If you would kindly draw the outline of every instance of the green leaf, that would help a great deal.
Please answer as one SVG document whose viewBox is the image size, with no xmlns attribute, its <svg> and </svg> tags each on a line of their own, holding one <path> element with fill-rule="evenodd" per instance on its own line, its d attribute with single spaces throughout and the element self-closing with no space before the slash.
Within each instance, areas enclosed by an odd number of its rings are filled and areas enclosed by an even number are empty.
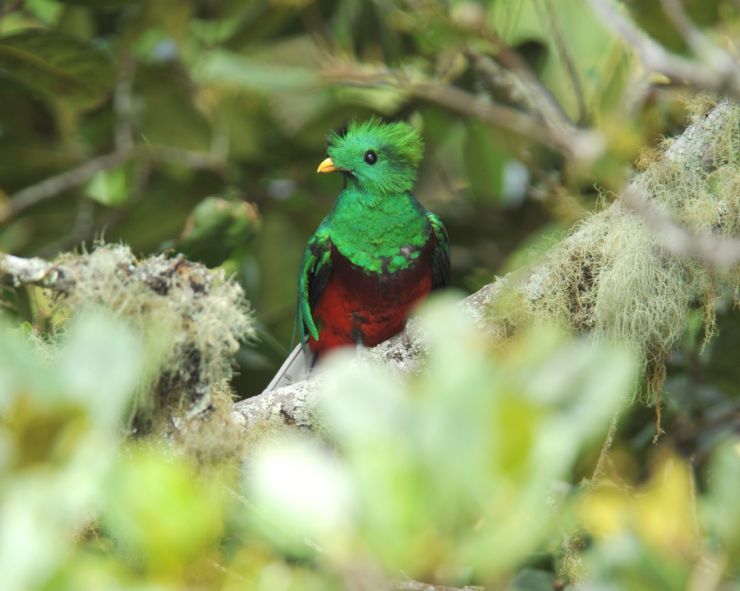
<svg viewBox="0 0 740 591">
<path fill-rule="evenodd" d="M 104 205 L 111 207 L 119 206 L 126 202 L 129 193 L 128 186 L 127 171 L 125 167 L 119 167 L 114 169 L 101 171 L 96 174 L 88 183 L 86 187 L 86 194 L 94 200 Z"/>
<path fill-rule="evenodd" d="M 192 259 L 201 261 L 210 266 L 217 266 L 234 254 L 236 250 L 243 246 L 254 236 L 259 224 L 259 218 L 255 207 L 244 201 L 234 201 L 212 196 L 205 199 L 196 206 L 189 216 L 178 246 L 179 250 Z"/>
<path fill-rule="evenodd" d="M 89 108 L 100 102 L 108 95 L 113 83 L 113 71 L 108 57 L 103 53 L 84 41 L 55 32 L 34 29 L 0 38 L 0 71 L 21 80 L 29 86 L 49 97 L 65 100 L 80 108 Z"/>
<path fill-rule="evenodd" d="M 50 25 L 57 22 L 60 14 L 63 9 L 62 5 L 53 0 L 27 0 L 25 3 L 26 10 L 35 17 L 44 23 Z"/>
<path fill-rule="evenodd" d="M 503 201 L 502 196 L 504 180 L 504 167 L 508 158 L 508 153 L 488 127 L 474 122 L 469 125 L 464 151 L 464 162 L 470 184 L 472 196 L 478 200 Z"/>
<path fill-rule="evenodd" d="M 261 91 L 271 91 L 275 92 L 301 90 L 315 86 L 319 83 L 316 73 L 307 67 L 283 65 L 276 69 L 276 64 L 266 60 L 239 55 L 225 50 L 215 50 L 205 54 L 196 66 L 194 72 L 195 79 L 201 83 L 225 83 L 235 87 Z"/>
<path fill-rule="evenodd" d="M 140 3 L 138 0 L 58 0 L 60 3 L 77 6 L 83 6 L 98 10 L 108 10 L 120 8 Z"/>
</svg>

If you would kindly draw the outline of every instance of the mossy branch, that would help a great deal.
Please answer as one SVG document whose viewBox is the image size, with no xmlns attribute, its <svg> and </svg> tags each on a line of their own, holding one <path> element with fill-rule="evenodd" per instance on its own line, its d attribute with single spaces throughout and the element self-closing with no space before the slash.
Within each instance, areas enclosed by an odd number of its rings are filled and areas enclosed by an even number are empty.
<svg viewBox="0 0 740 591">
<path fill-rule="evenodd" d="M 23 258 L 0 252 L 0 283 L 10 284 L 15 287 L 23 285 L 36 285 L 50 288 L 59 291 L 66 291 L 70 285 L 70 275 L 67 269 L 40 258 Z"/>
<path fill-rule="evenodd" d="M 621 197 L 604 210 L 586 219 L 567 237 L 552 248 L 541 263 L 531 269 L 506 275 L 463 300 L 462 307 L 494 340 L 503 340 L 531 320 L 566 322 L 573 330 L 629 341 L 641 352 L 646 382 L 644 401 L 654 403 L 661 389 L 665 358 L 681 335 L 686 317 L 692 308 L 704 308 L 708 337 L 713 329 L 713 297 L 720 288 L 736 289 L 740 283 L 738 270 L 740 222 L 740 177 L 737 157 L 740 152 L 740 106 L 724 99 L 705 115 L 698 117 L 653 163 L 634 176 Z M 314 426 L 318 380 L 299 382 L 234 404 L 233 417 L 248 430 L 262 424 Z M 404 371 L 417 370 L 424 348 L 412 321 L 406 331 L 372 350 L 371 354 Z"/>
<path fill-rule="evenodd" d="M 704 311 L 708 338 L 712 334 L 714 296 L 723 289 L 738 290 L 738 235 L 740 231 L 740 106 L 724 99 L 705 115 L 698 117 L 655 161 L 634 177 L 614 204 L 583 221 L 535 267 L 502 277 L 465 299 L 461 307 L 495 340 L 504 340 L 532 319 L 565 323 L 575 331 L 629 341 L 641 352 L 646 379 L 645 401 L 654 402 L 661 389 L 665 358 L 681 335 L 689 311 L 699 308 Z M 54 291 L 69 312 L 95 301 L 145 328 L 167 319 L 177 341 L 155 387 L 159 404 L 171 406 L 172 393 L 194 413 L 212 407 L 212 392 L 229 392 L 223 385 L 230 375 L 230 363 L 239 339 L 251 334 L 251 325 L 241 290 L 221 274 L 187 262 L 183 257 L 136 260 L 125 247 L 104 247 L 89 254 L 66 255 L 53 262 L 0 254 L 0 281 L 14 285 L 36 284 Z M 235 404 L 230 415 L 245 431 L 257 432 L 262 424 L 314 427 L 317 381 L 303 381 Z M 424 348 L 412 321 L 406 331 L 369 352 L 406 372 L 417 370 Z"/>
<path fill-rule="evenodd" d="M 241 287 L 220 269 L 210 270 L 201 264 L 188 261 L 183 255 L 171 256 L 160 255 L 137 259 L 127 246 L 100 244 L 91 252 L 64 254 L 52 262 L 37 258 L 22 258 L 0 252 L 0 283 L 17 287 L 31 284 L 51 291 L 52 325 L 57 325 L 76 312 L 91 306 L 105 309 L 132 325 L 142 335 L 151 366 L 142 378 L 131 412 L 131 430 L 139 434 L 158 426 L 171 431 L 171 421 L 217 414 L 228 415 L 232 398 L 228 383 L 232 373 L 233 357 L 239 349 L 239 343 L 254 336 L 252 317 Z"/>
</svg>

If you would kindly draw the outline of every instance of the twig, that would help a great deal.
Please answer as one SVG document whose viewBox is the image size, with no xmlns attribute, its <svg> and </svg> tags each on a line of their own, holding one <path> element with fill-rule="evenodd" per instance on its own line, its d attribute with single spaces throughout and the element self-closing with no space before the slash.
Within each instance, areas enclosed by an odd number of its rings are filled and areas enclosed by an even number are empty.
<svg viewBox="0 0 740 591">
<path fill-rule="evenodd" d="M 603 144 L 599 137 L 589 132 L 583 132 L 570 126 L 563 127 L 553 124 L 549 121 L 541 121 L 529 114 L 497 103 L 488 98 L 478 97 L 458 87 L 432 80 L 412 80 L 402 72 L 397 71 L 381 66 L 377 67 L 336 62 L 327 66 L 322 75 L 331 82 L 366 87 L 379 87 L 388 86 L 397 88 L 408 96 L 440 106 L 469 117 L 473 117 L 489 125 L 497 126 L 540 143 L 544 143 L 576 159 L 592 159 L 600 154 Z"/>
<path fill-rule="evenodd" d="M 99 172 L 114 168 L 128 161 L 134 154 L 134 148 L 118 151 L 91 159 L 72 169 L 46 179 L 19 191 L 11 196 L 6 218 L 0 221 L 0 225 L 5 223 L 23 211 L 27 209 L 64 192 L 87 181 Z"/>
<path fill-rule="evenodd" d="M 640 216 L 643 220 L 655 233 L 661 245 L 671 253 L 678 256 L 699 258 L 711 267 L 723 269 L 740 262 L 740 240 L 733 238 L 714 234 L 693 232 L 677 223 L 668 215 L 662 212 L 646 199 L 637 185 L 633 183 L 624 189 L 620 195 L 619 202 L 632 212 Z"/>
<path fill-rule="evenodd" d="M 672 53 L 651 38 L 637 27 L 608 0 L 589 0 L 590 6 L 601 18 L 604 25 L 610 28 L 637 52 L 644 64 L 650 69 L 677 80 L 686 82 L 698 88 L 721 94 L 728 94 L 736 99 L 740 99 L 740 69 L 736 60 L 716 46 L 712 46 L 711 59 L 707 59 L 706 52 L 701 62 L 693 61 Z M 681 22 L 675 11 L 671 11 L 674 18 Z"/>
<path fill-rule="evenodd" d="M 156 162 L 164 162 L 182 165 L 194 169 L 201 169 L 218 171 L 222 171 L 225 166 L 223 155 L 214 152 L 221 152 L 221 143 L 214 143 L 214 151 L 207 152 L 203 151 L 188 150 L 170 146 L 152 145 L 141 148 L 144 157 Z"/>
<path fill-rule="evenodd" d="M 661 0 L 661 4 L 664 12 L 675 28 L 683 37 L 687 44 L 696 55 L 710 61 L 717 59 L 726 59 L 726 53 L 708 39 L 692 22 L 685 10 L 681 0 Z M 721 56 L 725 53 L 725 57 Z"/>
<path fill-rule="evenodd" d="M 244 428 L 246 434 L 257 425 L 286 424 L 308 427 L 320 424 L 314 412 L 318 402 L 319 380 L 309 379 L 273 391 L 240 401 L 234 405 L 232 415 Z M 488 329 L 492 339 L 501 339 L 503 334 L 491 325 L 488 315 L 494 302 L 513 287 L 529 306 L 537 308 L 544 282 L 551 272 L 547 259 L 542 265 L 526 273 L 507 275 L 484 287 L 464 300 L 461 307 L 482 329 Z M 665 157 L 678 160 L 687 165 L 700 161 L 711 147 L 719 129 L 731 119 L 736 106 L 728 100 L 720 102 L 707 117 L 687 128 L 666 152 Z M 372 349 L 372 355 L 405 372 L 411 372 L 418 368 L 425 348 L 411 325 L 402 333 Z M 719 249 L 720 255 L 713 251 L 717 241 L 713 235 L 710 240 L 712 248 L 704 248 L 704 242 L 699 239 L 699 252 L 715 262 L 725 264 L 735 256 L 734 245 L 730 256 L 726 255 L 723 249 Z M 562 241 L 557 248 L 568 248 L 570 244 L 581 247 L 585 230 L 581 229 Z M 688 230 L 680 232 L 680 238 L 691 237 L 687 244 L 694 244 L 694 236 Z M 613 211 L 626 206 L 621 200 L 611 206 Z M 725 245 L 725 239 L 721 238 L 719 242 Z M 676 223 L 670 222 L 672 230 Z"/>
<path fill-rule="evenodd" d="M 486 76 L 491 84 L 498 87 L 506 86 L 512 95 L 512 99 L 521 104 L 538 117 L 540 121 L 559 129 L 563 129 L 567 133 L 575 135 L 578 131 L 572 124 L 550 93 L 545 90 L 534 76 L 526 75 L 521 72 L 505 68 L 492 58 L 468 46 L 465 50 L 465 54 L 473 66 Z"/>
<path fill-rule="evenodd" d="M 71 275 L 64 267 L 56 265 L 40 258 L 23 258 L 0 253 L 0 281 L 11 284 L 16 287 L 23 285 L 37 285 L 54 289 L 62 292 L 68 290 L 72 283 Z"/>
<path fill-rule="evenodd" d="M 113 107 L 116 117 L 116 122 L 114 130 L 114 138 L 117 151 L 123 152 L 131 149 L 134 145 L 132 116 L 132 88 L 135 69 L 135 61 L 128 49 L 124 49 L 123 53 L 118 62 L 119 69 L 113 97 Z"/>
<path fill-rule="evenodd" d="M 620 412 L 617 411 L 611 421 L 609 427 L 608 431 L 603 443 L 591 478 L 589 482 L 589 488 L 593 488 L 596 483 L 604 474 L 609 451 L 613 444 L 614 439 L 616 435 Z"/>
<path fill-rule="evenodd" d="M 222 171 L 225 165 L 218 155 L 207 152 L 203 152 L 158 145 L 132 146 L 89 160 L 72 169 L 46 179 L 11 195 L 5 218 L 0 219 L 0 227 L 22 212 L 42 202 L 55 197 L 70 189 L 80 185 L 91 179 L 96 174 L 124 164 L 135 157 L 157 162 L 167 162 L 185 166 L 189 168 Z"/>
</svg>

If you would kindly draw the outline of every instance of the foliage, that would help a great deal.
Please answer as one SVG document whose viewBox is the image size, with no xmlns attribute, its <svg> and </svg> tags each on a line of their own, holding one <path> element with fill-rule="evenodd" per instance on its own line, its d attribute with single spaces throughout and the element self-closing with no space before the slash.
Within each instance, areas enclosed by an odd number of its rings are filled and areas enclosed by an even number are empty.
<svg viewBox="0 0 740 591">
<path fill-rule="evenodd" d="M 327 427 L 322 443 L 291 432 L 273 434 L 248 453 L 243 471 L 232 465 L 194 464 L 176 448 L 153 442 L 126 442 L 119 427 L 150 350 L 124 323 L 95 311 L 78 317 L 58 344 L 41 343 L 19 330 L 2 327 L 2 464 L 0 556 L 4 589 L 140 588 L 154 582 L 160 588 L 341 589 L 355 580 L 372 589 L 400 576 L 463 583 L 515 584 L 513 574 L 526 565 L 518 580 L 531 580 L 535 571 L 547 582 L 548 553 L 563 545 L 577 547 L 579 566 L 565 571 L 592 586 L 607 582 L 623 588 L 682 589 L 705 568 L 717 577 L 737 575 L 738 516 L 733 499 L 740 475 L 737 437 L 728 438 L 697 485 L 684 459 L 659 455 L 645 484 L 631 485 L 616 470 L 596 486 L 573 486 L 582 459 L 598 448 L 615 411 L 629 399 L 635 363 L 628 348 L 570 336 L 550 326 L 534 327 L 504 350 L 481 345 L 481 334 L 448 302 L 438 302 L 424 313 L 422 325 L 430 351 L 426 369 L 418 376 L 401 376 L 348 355 L 336 358 L 326 372 L 321 411 Z M 593 540 L 585 549 L 576 545 L 587 534 Z"/>
<path fill-rule="evenodd" d="M 241 286 L 225 279 L 223 271 L 211 271 L 199 264 L 190 263 L 181 257 L 169 258 L 160 255 L 137 261 L 128 247 L 99 245 L 91 254 L 66 254 L 59 257 L 58 264 L 62 266 L 68 286 L 56 299 L 50 313 L 50 322 L 58 324 L 78 310 L 94 305 L 107 309 L 145 335 L 146 346 L 160 361 L 150 367 L 137 395 L 137 402 L 131 412 L 131 422 L 139 430 L 148 430 L 153 421 L 171 418 L 172 413 L 184 409 L 193 414 L 210 407 L 227 408 L 231 398 L 226 384 L 231 376 L 231 358 L 239 348 L 239 342 L 255 335 Z"/>
</svg>

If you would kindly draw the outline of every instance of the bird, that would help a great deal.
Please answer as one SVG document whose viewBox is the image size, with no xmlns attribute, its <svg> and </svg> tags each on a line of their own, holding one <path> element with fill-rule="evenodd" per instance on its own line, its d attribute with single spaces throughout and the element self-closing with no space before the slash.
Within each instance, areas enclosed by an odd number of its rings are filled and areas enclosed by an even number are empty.
<svg viewBox="0 0 740 591">
<path fill-rule="evenodd" d="M 357 345 L 371 348 L 402 331 L 413 308 L 433 290 L 447 286 L 450 279 L 450 251 L 448 235 L 442 220 L 422 205 L 412 193 L 423 151 L 423 142 L 415 128 L 403 121 L 385 122 L 376 116 L 363 121 L 353 121 L 345 129 L 328 134 L 327 156 L 318 166 L 317 173 L 341 173 L 345 184 L 331 209 L 308 241 L 298 276 L 297 319 L 300 341 L 266 390 L 273 389 L 291 381 L 291 375 L 300 377 L 329 352 L 341 347 Z"/>
</svg>

